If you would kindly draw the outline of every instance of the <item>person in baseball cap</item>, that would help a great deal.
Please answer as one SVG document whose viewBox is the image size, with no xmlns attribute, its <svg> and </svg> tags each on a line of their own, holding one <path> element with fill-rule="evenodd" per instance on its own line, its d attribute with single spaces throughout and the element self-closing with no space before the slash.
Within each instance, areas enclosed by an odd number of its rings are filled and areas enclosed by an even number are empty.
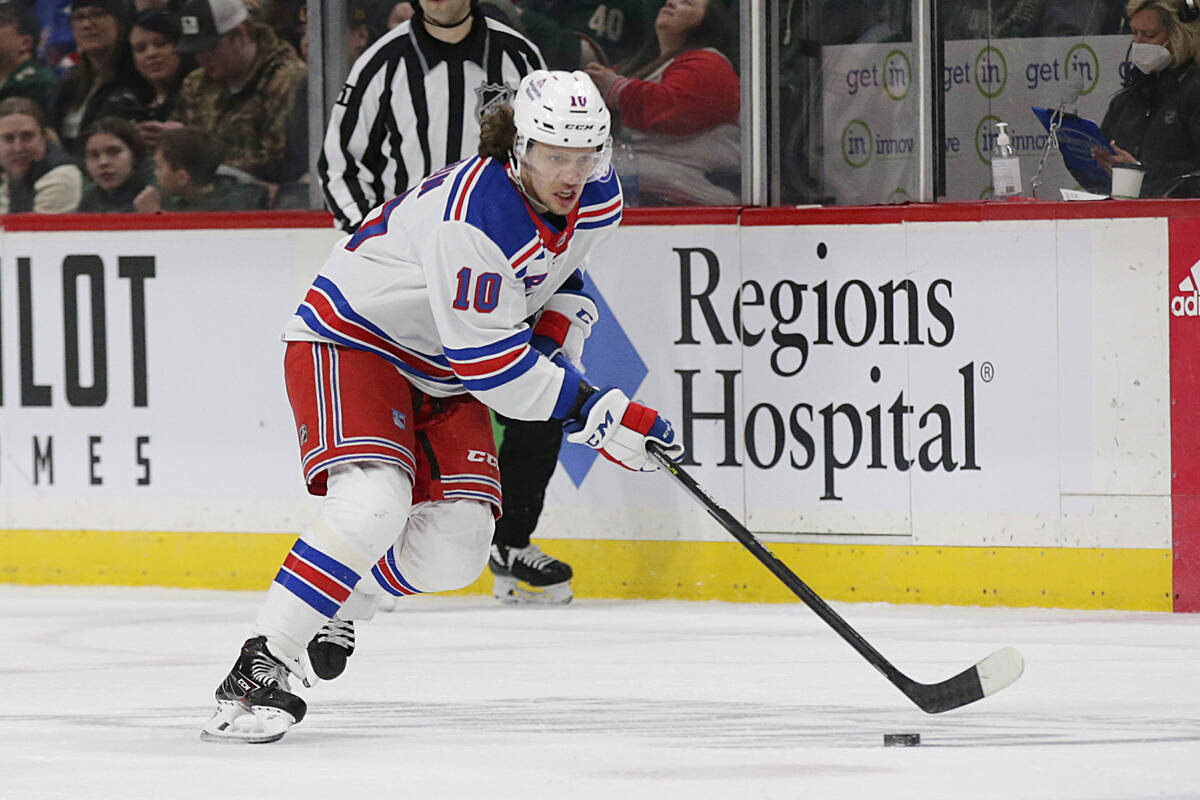
<svg viewBox="0 0 1200 800">
<path fill-rule="evenodd" d="M 187 53 L 201 53 L 217 48 L 219 37 L 235 29 L 250 17 L 247 8 L 242 0 L 187 0 L 180 9 L 182 36 L 176 47 L 177 51 Z"/>
</svg>

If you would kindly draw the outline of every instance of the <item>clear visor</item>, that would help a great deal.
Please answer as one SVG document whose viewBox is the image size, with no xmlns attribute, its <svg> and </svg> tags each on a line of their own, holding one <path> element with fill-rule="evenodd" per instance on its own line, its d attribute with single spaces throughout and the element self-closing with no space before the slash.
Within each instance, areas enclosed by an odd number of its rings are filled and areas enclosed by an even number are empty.
<svg viewBox="0 0 1200 800">
<path fill-rule="evenodd" d="M 611 156 L 611 139 L 607 139 L 603 145 L 597 149 L 585 148 L 571 148 L 530 141 L 519 135 L 514 150 L 520 173 L 532 172 L 544 179 L 572 184 L 601 179 L 607 174 Z"/>
</svg>

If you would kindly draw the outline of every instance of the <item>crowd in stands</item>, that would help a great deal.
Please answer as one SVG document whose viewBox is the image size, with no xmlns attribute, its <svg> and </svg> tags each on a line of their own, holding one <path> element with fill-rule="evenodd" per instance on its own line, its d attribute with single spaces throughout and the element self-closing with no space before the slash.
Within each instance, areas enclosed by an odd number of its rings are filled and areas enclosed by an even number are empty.
<svg viewBox="0 0 1200 800">
<path fill-rule="evenodd" d="M 0 210 L 45 212 L 297 208 L 310 205 L 306 0 L 0 0 Z M 615 137 L 637 153 L 641 204 L 734 204 L 741 195 L 737 0 L 480 0 L 483 12 L 509 25 L 538 45 L 550 68 L 587 70 L 616 114 Z M 412 19 L 415 0 L 346 0 L 348 60 L 351 64 L 391 29 Z M 1121 12 L 1124 0 L 1070 0 L 1065 18 L 1089 20 L 1078 30 L 1091 31 Z M 971 13 L 983 0 L 965 0 L 946 24 L 973 36 Z M 1011 0 L 1007 19 L 1033 19 L 1033 0 Z M 897 28 L 907 17 L 908 0 L 871 0 L 896 9 Z"/>
<path fill-rule="evenodd" d="M 306 208 L 310 202 L 306 0 L 0 0 L 0 212 L 108 212 Z M 511 26 L 539 45 L 550 68 L 587 69 L 599 83 L 642 157 L 646 177 L 643 203 L 734 202 L 737 195 L 711 176 L 737 169 L 739 87 L 736 65 L 737 25 L 728 0 L 481 0 L 483 12 Z M 348 57 L 350 64 L 391 29 L 411 19 L 415 0 L 346 0 Z M 655 192 L 680 185 L 698 181 L 694 192 Z"/>
</svg>

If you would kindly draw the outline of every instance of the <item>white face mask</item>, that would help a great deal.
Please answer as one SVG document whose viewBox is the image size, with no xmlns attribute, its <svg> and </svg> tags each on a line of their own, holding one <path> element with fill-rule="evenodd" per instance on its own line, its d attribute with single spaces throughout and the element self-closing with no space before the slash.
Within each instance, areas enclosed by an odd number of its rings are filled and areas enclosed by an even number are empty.
<svg viewBox="0 0 1200 800">
<path fill-rule="evenodd" d="M 1159 72 L 1168 66 L 1170 59 L 1170 52 L 1164 45 L 1145 43 L 1133 43 L 1130 60 L 1136 68 L 1146 75 L 1151 75 Z"/>
</svg>

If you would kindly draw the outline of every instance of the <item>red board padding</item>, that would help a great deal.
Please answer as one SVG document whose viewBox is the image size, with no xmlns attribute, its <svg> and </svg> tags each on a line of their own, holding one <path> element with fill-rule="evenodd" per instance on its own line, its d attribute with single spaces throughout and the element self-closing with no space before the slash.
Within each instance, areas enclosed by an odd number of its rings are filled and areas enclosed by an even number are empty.
<svg viewBox="0 0 1200 800">
<path fill-rule="evenodd" d="M 1168 303 L 1169 307 L 1173 558 L 1174 611 L 1200 612 L 1200 282 L 1200 259 L 1200 219 L 1179 217 L 1169 221 L 1169 256 Z"/>
</svg>

